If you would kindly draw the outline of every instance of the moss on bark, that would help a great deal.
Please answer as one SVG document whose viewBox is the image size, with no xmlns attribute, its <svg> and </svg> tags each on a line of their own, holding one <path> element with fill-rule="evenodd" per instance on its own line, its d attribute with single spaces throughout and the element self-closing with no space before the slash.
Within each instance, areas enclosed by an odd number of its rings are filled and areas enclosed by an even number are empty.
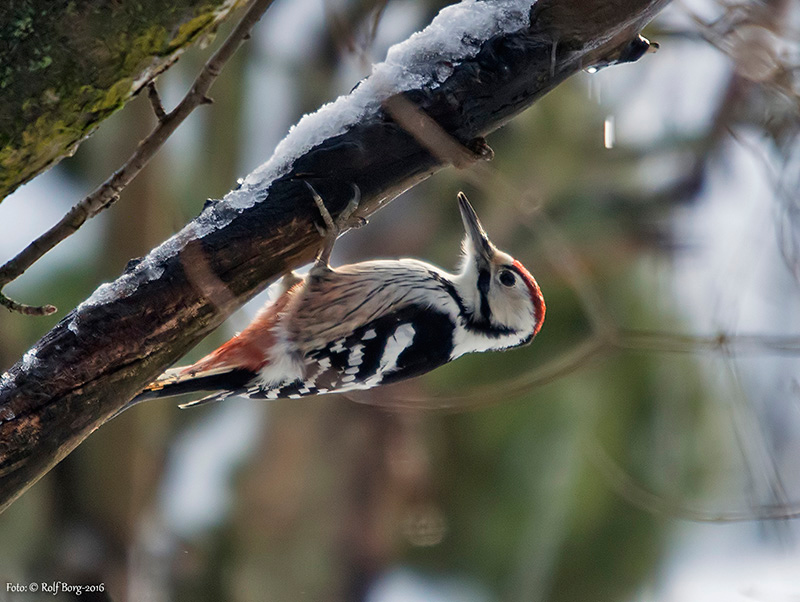
<svg viewBox="0 0 800 602">
<path fill-rule="evenodd" d="M 0 199 L 74 151 L 79 143 L 105 118 L 121 107 L 152 78 L 170 65 L 187 46 L 214 31 L 219 22 L 245 0 L 141 0 L 74 0 L 66 2 L 47 0 L 6 0 L 0 11 Z"/>
</svg>

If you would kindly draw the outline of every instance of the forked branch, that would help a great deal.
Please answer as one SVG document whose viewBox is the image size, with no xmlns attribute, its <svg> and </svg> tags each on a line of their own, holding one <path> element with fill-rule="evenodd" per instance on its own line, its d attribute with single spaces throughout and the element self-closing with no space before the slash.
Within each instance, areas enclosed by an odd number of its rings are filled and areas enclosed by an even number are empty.
<svg viewBox="0 0 800 602">
<path fill-rule="evenodd" d="M 95 190 L 71 208 L 59 222 L 32 242 L 20 253 L 0 267 L 0 304 L 13 311 L 28 315 L 49 315 L 58 310 L 54 305 L 33 306 L 16 302 L 3 294 L 4 287 L 20 276 L 38 260 L 62 241 L 74 233 L 87 221 L 112 205 L 119 197 L 120 192 L 132 181 L 180 125 L 198 106 L 212 102 L 207 94 L 224 66 L 232 56 L 270 5 L 273 0 L 253 0 L 241 20 L 214 55 L 208 60 L 189 91 L 178 105 L 168 113 L 164 110 L 153 82 L 148 85 L 148 95 L 158 121 L 156 127 L 138 146 L 132 155 L 117 171 Z"/>
<path fill-rule="evenodd" d="M 410 78 L 411 85 L 384 92 L 380 81 L 363 82 L 350 94 L 302 123 L 275 153 L 279 160 L 248 178 L 243 186 L 208 208 L 179 233 L 73 311 L 0 378 L 0 510 L 9 504 L 107 419 L 119 411 L 144 386 L 222 322 L 233 311 L 283 273 L 313 260 L 321 240 L 315 225 L 318 213 L 306 183 L 319 192 L 334 219 L 345 209 L 356 187 L 362 192 L 358 215 L 364 218 L 408 188 L 463 156 L 467 163 L 488 156 L 480 138 L 500 127 L 571 75 L 587 67 L 620 59 L 620 52 L 669 0 L 518 0 L 514 28 L 458 33 L 468 52 L 444 65 L 447 76 L 439 79 L 434 64 L 414 65 L 432 79 Z M 404 105 L 391 102 L 396 97 L 409 102 L 470 152 L 438 156 L 403 126 Z M 194 102 L 201 102 L 218 68 L 214 62 L 193 87 Z M 408 61 L 430 56 L 435 63 L 439 55 L 436 48 L 415 48 Z M 119 190 L 112 184 L 108 194 L 83 211 L 88 215 L 105 205 Z M 465 3 L 467 10 L 494 10 L 496 3 Z M 180 106 L 161 121 L 161 127 L 182 110 Z M 430 124 L 423 119 L 416 124 L 425 130 Z M 365 89 L 376 93 L 365 100 Z"/>
</svg>

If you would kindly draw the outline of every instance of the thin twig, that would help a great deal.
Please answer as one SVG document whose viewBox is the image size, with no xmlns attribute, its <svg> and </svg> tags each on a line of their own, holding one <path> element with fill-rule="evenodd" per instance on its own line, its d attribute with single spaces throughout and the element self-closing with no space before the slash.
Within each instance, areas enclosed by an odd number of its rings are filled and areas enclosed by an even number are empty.
<svg viewBox="0 0 800 602">
<path fill-rule="evenodd" d="M 49 315 L 57 311 L 56 307 L 48 304 L 43 306 L 31 306 L 19 303 L 11 299 L 0 293 L 0 304 L 10 310 L 26 315 Z"/>
<path fill-rule="evenodd" d="M 737 522 L 794 519 L 800 517 L 800 504 L 796 502 L 788 502 L 784 504 L 754 505 L 746 510 L 733 510 L 715 511 L 698 509 L 689 507 L 677 499 L 671 499 L 649 491 L 624 470 L 618 463 L 614 461 L 602 445 L 596 439 L 588 447 L 586 457 L 604 478 L 611 489 L 624 499 L 633 505 L 652 514 L 659 514 L 672 518 L 698 522 L 724 523 Z"/>
<path fill-rule="evenodd" d="M 597 330 L 589 337 L 561 355 L 540 365 L 515 379 L 492 383 L 469 392 L 452 394 L 412 396 L 390 392 L 381 396 L 370 394 L 350 394 L 349 398 L 356 402 L 397 410 L 410 408 L 461 412 L 472 409 L 494 406 L 509 399 L 523 396 L 538 388 L 575 373 L 587 367 L 591 359 L 621 351 L 646 351 L 693 354 L 727 352 L 800 356 L 800 337 L 759 335 L 696 335 L 620 329 L 612 325 L 610 330 Z"/>
<path fill-rule="evenodd" d="M 60 221 L 0 268 L 0 304 L 13 311 L 29 315 L 47 315 L 57 311 L 53 305 L 47 305 L 39 307 L 20 304 L 2 295 L 2 289 L 21 275 L 45 254 L 80 228 L 84 222 L 112 205 L 118 198 L 119 193 L 130 183 L 192 111 L 201 105 L 210 103 L 207 93 L 224 66 L 232 56 L 270 5 L 273 0 L 253 0 L 246 13 L 219 49 L 206 63 L 190 90 L 179 104 L 169 113 L 165 112 L 154 86 L 149 86 L 148 94 L 159 122 L 149 136 L 142 141 L 126 163 L 94 191 L 70 209 Z"/>
<path fill-rule="evenodd" d="M 147 85 L 148 98 L 153 109 L 155 115 L 160 122 L 164 120 L 167 115 L 162 103 L 161 99 L 155 84 L 155 81 L 150 81 Z"/>
<path fill-rule="evenodd" d="M 593 335 L 563 355 L 510 382 L 494 383 L 483 389 L 463 394 L 415 397 L 406 395 L 350 395 L 354 401 L 394 409 L 412 408 L 457 411 L 493 405 L 509 398 L 523 395 L 536 388 L 582 369 L 588 361 L 596 356 L 616 351 L 648 351 L 691 354 L 727 352 L 788 355 L 800 355 L 800 337 L 759 335 L 698 335 L 625 329 L 617 326 L 603 299 L 578 255 L 530 192 L 519 188 L 489 165 L 447 132 L 434 120 L 403 97 L 393 97 L 382 105 L 393 119 L 439 160 L 465 169 L 461 176 L 491 195 L 501 186 L 504 192 L 494 195 L 498 200 L 509 203 L 509 199 L 519 199 L 518 203 L 511 203 L 518 212 L 529 215 L 536 213 L 536 228 L 532 228 L 525 219 L 522 223 L 545 238 L 544 247 L 553 266 L 563 275 L 570 286 L 578 295 L 592 326 Z"/>
<path fill-rule="evenodd" d="M 492 155 L 491 149 L 483 153 L 476 152 L 451 135 L 439 124 L 432 118 L 402 95 L 394 95 L 383 102 L 383 108 L 401 128 L 414 137 L 417 142 L 437 158 L 440 162 L 451 164 L 460 170 L 472 166 L 477 162 L 490 159 Z"/>
<path fill-rule="evenodd" d="M 679 334 L 664 332 L 619 329 L 617 336 L 610 342 L 620 349 L 646 351 L 656 351 L 664 353 L 697 353 L 728 350 L 738 354 L 749 353 L 762 355 L 769 353 L 780 355 L 796 356 L 800 354 L 800 337 L 796 336 L 731 334 L 703 335 Z"/>
<path fill-rule="evenodd" d="M 535 201 L 528 192 L 515 186 L 487 162 L 494 154 L 482 139 L 476 139 L 465 145 L 452 136 L 433 119 L 404 97 L 395 96 L 384 102 L 383 106 L 396 122 L 439 160 L 465 170 L 463 177 L 488 194 L 495 193 L 500 185 L 505 189 L 503 194 L 493 194 L 498 200 L 507 202 L 511 199 L 520 199 L 519 203 L 512 203 L 517 211 L 533 210 L 537 212 L 536 228 L 532 228 L 524 221 L 528 228 L 544 236 L 547 244 L 543 245 L 552 265 L 563 274 L 568 282 L 579 296 L 594 330 L 604 339 L 611 339 L 616 332 L 613 318 L 604 303 L 586 268 L 570 244 L 542 210 L 542 204 Z M 473 146 L 481 149 L 481 141 L 486 150 L 479 152 Z"/>
<path fill-rule="evenodd" d="M 588 367 L 590 361 L 609 350 L 607 342 L 598 337 L 590 337 L 559 356 L 546 362 L 534 369 L 511 381 L 495 382 L 467 393 L 450 395 L 430 395 L 416 396 L 405 394 L 370 392 L 365 393 L 355 392 L 347 394 L 348 398 L 355 402 L 393 410 L 414 409 L 460 412 L 472 409 L 488 407 L 507 402 L 511 398 L 523 396 L 536 388 L 550 383 Z"/>
</svg>

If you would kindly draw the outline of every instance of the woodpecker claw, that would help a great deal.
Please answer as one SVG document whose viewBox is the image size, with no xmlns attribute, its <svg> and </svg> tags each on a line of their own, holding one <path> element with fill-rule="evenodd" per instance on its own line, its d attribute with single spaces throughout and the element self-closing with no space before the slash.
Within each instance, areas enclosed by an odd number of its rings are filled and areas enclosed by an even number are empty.
<svg viewBox="0 0 800 602">
<path fill-rule="evenodd" d="M 352 184 L 353 190 L 353 196 L 339 218 L 345 227 L 344 229 L 355 228 L 359 228 L 366 224 L 367 220 L 360 216 L 355 215 L 361 200 L 361 193 L 360 189 L 356 184 Z"/>
<path fill-rule="evenodd" d="M 311 194 L 325 225 L 324 227 L 317 225 L 317 229 L 325 241 L 311 270 L 312 274 L 330 270 L 329 260 L 336 240 L 341 233 L 351 228 L 357 228 L 362 226 L 367 222 L 364 218 L 354 215 L 359 205 L 361 198 L 360 188 L 353 183 L 354 194 L 348 204 L 334 221 L 322 198 L 309 182 L 305 182 Z"/>
<path fill-rule="evenodd" d="M 468 150 L 473 154 L 476 160 L 482 160 L 489 161 L 494 158 L 494 151 L 483 136 L 478 136 L 468 141 L 465 145 Z"/>
<path fill-rule="evenodd" d="M 211 394 L 198 403 L 221 401 L 235 395 L 266 399 L 295 398 L 365 389 L 408 378 L 433 369 L 467 353 L 506 349 L 528 344 L 539 331 L 545 317 L 545 303 L 537 282 L 521 263 L 492 244 L 465 195 L 459 193 L 459 205 L 466 232 L 461 271 L 455 275 L 418 260 L 400 259 L 360 263 L 333 270 L 327 266 L 327 256 L 339 230 L 355 217 L 360 191 L 354 186 L 354 199 L 336 198 L 337 219 L 330 217 L 320 195 L 308 186 L 323 218 L 312 213 L 313 221 L 329 225 L 324 231 L 326 245 L 310 274 L 299 280 L 291 272 L 284 277 L 282 293 L 267 304 L 248 327 L 193 365 L 169 370 L 130 403 L 188 393 Z"/>
<path fill-rule="evenodd" d="M 280 291 L 279 295 L 281 295 L 288 291 L 303 280 L 293 271 L 289 271 L 284 274 L 280 282 Z"/>
</svg>

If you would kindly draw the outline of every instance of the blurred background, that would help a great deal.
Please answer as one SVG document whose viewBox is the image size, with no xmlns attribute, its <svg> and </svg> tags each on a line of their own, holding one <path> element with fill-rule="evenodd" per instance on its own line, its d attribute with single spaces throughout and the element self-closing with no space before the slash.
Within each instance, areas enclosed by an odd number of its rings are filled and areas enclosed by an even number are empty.
<svg viewBox="0 0 800 602">
<path fill-rule="evenodd" d="M 462 189 L 471 197 L 492 239 L 532 269 L 549 307 L 545 327 L 531 346 L 509 352 L 465 357 L 422 378 L 348 398 L 333 396 L 273 402 L 242 400 L 180 412 L 174 399 L 141 404 L 97 431 L 0 517 L 0 581 L 105 584 L 103 595 L 82 595 L 83 600 L 463 602 L 523 601 L 798 602 L 800 596 L 800 443 L 800 3 L 790 0 L 674 1 L 644 33 L 662 47 L 638 62 L 574 76 L 488 140 L 497 155 L 487 172 L 447 170 L 409 191 L 337 244 L 333 264 L 383 257 L 412 256 L 454 269 L 462 233 L 454 194 Z M 35 318 L 0 312 L 0 371 L 5 369 L 70 309 L 200 212 L 205 198 L 220 198 L 263 161 L 300 116 L 349 91 L 391 45 L 426 25 L 446 2 L 431 0 L 277 0 L 211 90 L 215 103 L 194 113 L 114 205 L 7 288 L 9 296 L 30 304 L 53 303 L 62 311 L 50 318 Z M 69 158 L 0 204 L 0 261 L 11 257 L 116 169 L 155 124 L 148 100 L 141 96 L 109 120 Z M 225 25 L 210 48 L 192 50 L 157 81 L 167 108 L 177 103 L 233 23 Z M 264 292 L 185 358 L 194 361 L 245 326 L 271 292 Z M 1 583 L 0 600 L 37 600 L 34 594 L 10 594 Z"/>
</svg>

